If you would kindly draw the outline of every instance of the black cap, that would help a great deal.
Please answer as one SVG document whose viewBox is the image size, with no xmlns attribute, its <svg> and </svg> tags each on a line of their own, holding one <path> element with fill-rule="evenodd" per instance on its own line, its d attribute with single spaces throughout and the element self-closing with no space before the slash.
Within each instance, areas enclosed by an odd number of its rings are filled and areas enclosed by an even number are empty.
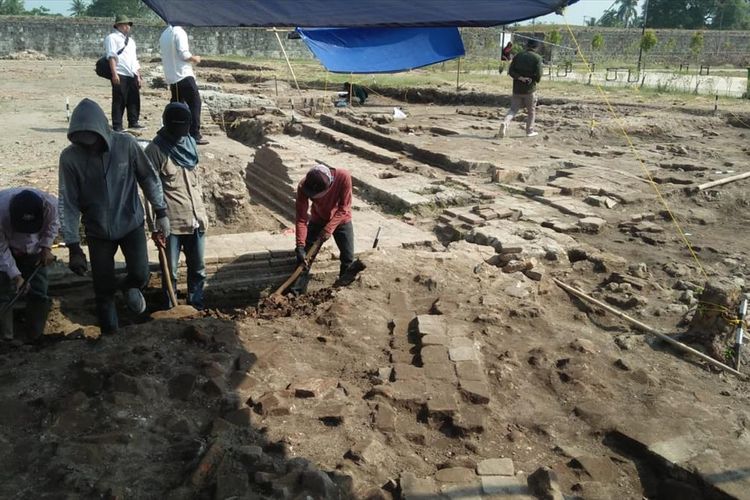
<svg viewBox="0 0 750 500">
<path fill-rule="evenodd" d="M 12 197 L 9 208 L 11 225 L 14 232 L 31 234 L 40 232 L 43 226 L 44 208 L 44 203 L 42 198 L 37 194 L 30 190 L 24 190 Z"/>
<path fill-rule="evenodd" d="M 175 102 L 167 105 L 163 114 L 162 120 L 165 128 L 173 137 L 178 138 L 188 135 L 191 123 L 191 113 L 189 108 L 186 104 L 179 102 Z"/>
</svg>

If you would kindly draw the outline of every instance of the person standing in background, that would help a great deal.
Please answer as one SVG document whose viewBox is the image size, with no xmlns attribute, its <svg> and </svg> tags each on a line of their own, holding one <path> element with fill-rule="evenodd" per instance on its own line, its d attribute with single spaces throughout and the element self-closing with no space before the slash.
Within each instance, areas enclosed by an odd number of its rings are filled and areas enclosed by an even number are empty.
<svg viewBox="0 0 750 500">
<path fill-rule="evenodd" d="M 171 94 L 171 102 L 182 102 L 188 105 L 192 116 L 191 120 L 190 133 L 198 145 L 204 145 L 210 143 L 201 136 L 200 128 L 201 108 L 201 97 L 197 85 L 194 72 L 191 63 L 199 64 L 201 60 L 200 56 L 194 55 L 190 52 L 187 34 L 183 28 L 178 26 L 167 26 L 160 38 L 160 51 L 166 80 L 169 85 Z"/>
<path fill-rule="evenodd" d="M 123 112 L 127 110 L 128 129 L 141 129 L 146 127 L 139 123 L 140 111 L 140 90 L 142 83 L 140 72 L 140 66 L 136 52 L 136 44 L 130 35 L 133 23 L 127 16 L 117 15 L 113 26 L 114 30 L 104 39 L 105 53 L 109 63 L 112 76 L 111 82 L 112 88 L 112 105 L 111 110 L 112 128 L 116 131 L 123 131 Z"/>
</svg>

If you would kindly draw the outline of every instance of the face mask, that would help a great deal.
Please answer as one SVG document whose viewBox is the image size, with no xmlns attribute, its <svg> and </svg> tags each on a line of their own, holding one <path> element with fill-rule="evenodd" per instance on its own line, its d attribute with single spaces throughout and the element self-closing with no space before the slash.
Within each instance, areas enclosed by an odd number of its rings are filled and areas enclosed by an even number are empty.
<svg viewBox="0 0 750 500">
<path fill-rule="evenodd" d="M 71 134 L 70 138 L 71 142 L 80 146 L 89 151 L 100 151 L 103 147 L 103 140 L 99 134 L 89 131 L 79 131 Z"/>
</svg>

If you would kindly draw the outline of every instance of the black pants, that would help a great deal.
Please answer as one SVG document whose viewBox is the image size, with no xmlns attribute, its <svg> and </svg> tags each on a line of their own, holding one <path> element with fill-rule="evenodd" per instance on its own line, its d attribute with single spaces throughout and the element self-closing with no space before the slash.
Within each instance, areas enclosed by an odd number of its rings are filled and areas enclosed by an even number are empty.
<svg viewBox="0 0 750 500">
<path fill-rule="evenodd" d="M 354 234 L 352 221 L 340 225 L 334 230 L 333 235 L 334 240 L 340 252 L 340 268 L 339 277 L 343 276 L 354 260 Z M 325 225 L 312 221 L 308 223 L 308 231 L 305 246 L 307 252 L 317 239 Z M 291 291 L 296 294 L 305 293 L 310 279 L 309 271 L 305 271 L 291 287 Z"/>
<path fill-rule="evenodd" d="M 130 127 L 138 123 L 140 114 L 140 95 L 137 78 L 124 76 L 120 75 L 120 84 L 116 85 L 112 82 L 112 106 L 111 110 L 112 116 L 112 128 L 116 130 L 123 130 L 123 113 L 127 108 L 127 120 Z"/>
<path fill-rule="evenodd" d="M 103 333 L 110 333 L 118 329 L 118 318 L 114 298 L 117 289 L 137 288 L 142 289 L 146 286 L 149 277 L 148 260 L 145 231 L 142 225 L 118 240 L 107 240 L 88 237 L 88 244 L 97 313 L 100 327 Z M 115 264 L 114 257 L 119 247 L 122 251 L 126 262 L 127 274 L 125 280 L 118 285 L 115 276 Z"/>
<path fill-rule="evenodd" d="M 201 108 L 202 104 L 198 88 L 194 77 L 190 76 L 183 79 L 176 83 L 170 85 L 171 97 L 171 102 L 181 102 L 187 104 L 191 113 L 191 118 L 190 135 L 196 139 L 201 138 L 200 128 Z"/>
</svg>

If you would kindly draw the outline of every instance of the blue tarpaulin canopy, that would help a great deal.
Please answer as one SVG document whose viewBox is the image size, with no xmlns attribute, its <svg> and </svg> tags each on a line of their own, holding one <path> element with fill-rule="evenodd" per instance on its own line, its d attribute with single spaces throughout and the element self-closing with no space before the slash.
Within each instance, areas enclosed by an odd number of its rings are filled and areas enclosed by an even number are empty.
<svg viewBox="0 0 750 500">
<path fill-rule="evenodd" d="M 464 55 L 464 48 L 458 29 L 454 28 L 331 28 L 297 29 L 302 38 L 313 53 L 329 71 L 341 73 L 385 73 L 403 71 L 436 63 Z"/>
<path fill-rule="evenodd" d="M 508 24 L 548 14 L 557 11 L 579 0 L 346 0 L 143 0 L 152 10 L 169 24 L 184 26 L 308 27 L 441 27 L 479 26 L 483 27 Z"/>
</svg>

